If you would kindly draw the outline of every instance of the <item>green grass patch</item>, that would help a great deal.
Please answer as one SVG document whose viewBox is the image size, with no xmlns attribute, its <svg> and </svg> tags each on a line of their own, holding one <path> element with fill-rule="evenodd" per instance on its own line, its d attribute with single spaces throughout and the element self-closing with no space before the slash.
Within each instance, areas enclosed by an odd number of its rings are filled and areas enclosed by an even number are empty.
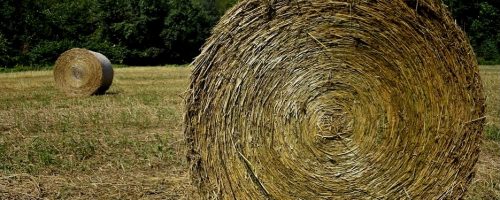
<svg viewBox="0 0 500 200">
<path fill-rule="evenodd" d="M 56 146 L 54 146 L 51 142 L 41 138 L 36 138 L 32 143 L 28 151 L 27 158 L 28 156 L 28 162 L 32 164 L 28 171 L 33 172 L 37 172 L 47 167 L 51 166 L 55 166 L 59 165 L 62 161 L 58 156 L 60 153 Z"/>
<path fill-rule="evenodd" d="M 45 71 L 50 70 L 54 67 L 50 66 L 17 66 L 10 68 L 4 67 L 0 67 L 0 73 L 10 73 L 17 72 L 34 71 Z"/>
<path fill-rule="evenodd" d="M 495 141 L 500 142 L 500 128 L 494 125 L 487 125 L 485 129 L 485 135 L 487 139 Z"/>
<path fill-rule="evenodd" d="M 10 157 L 8 154 L 7 148 L 5 144 L 1 143 L 0 144 L 0 170 L 5 171 L 10 169 L 11 168 L 10 163 L 11 158 Z"/>
</svg>

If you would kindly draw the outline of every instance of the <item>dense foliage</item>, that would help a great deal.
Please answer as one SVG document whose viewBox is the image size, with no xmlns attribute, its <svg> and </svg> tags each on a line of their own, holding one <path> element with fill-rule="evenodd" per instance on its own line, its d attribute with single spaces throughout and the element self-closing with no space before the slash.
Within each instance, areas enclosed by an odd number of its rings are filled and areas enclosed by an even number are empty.
<svg viewBox="0 0 500 200">
<path fill-rule="evenodd" d="M 106 55 L 115 63 L 121 63 L 129 65 L 154 65 L 170 63 L 188 63 L 198 54 L 201 46 L 210 33 L 211 28 L 222 14 L 238 0 L 73 0 L 1 0 L 0 5 L 0 67 L 12 67 L 18 65 L 26 65 L 35 66 L 52 64 L 59 54 L 72 47 L 82 47 L 101 52 Z M 480 61 L 484 63 L 500 63 L 500 2 L 496 0 L 444 0 L 448 5 L 457 19 L 457 23 L 467 31 Z"/>
<path fill-rule="evenodd" d="M 120 1 L 112 0 L 2 0 L 0 4 L 0 66 L 12 67 L 16 65 L 45 65 L 53 63 L 59 54 L 72 47 L 82 47 L 101 52 L 106 55 L 115 63 L 122 63 L 132 65 L 153 65 L 169 63 L 189 63 L 197 53 L 211 29 L 228 4 L 223 1 L 191 0 L 124 0 Z"/>
<path fill-rule="evenodd" d="M 479 62 L 487 64 L 500 63 L 500 0 L 444 0 L 455 17 L 458 23 L 468 34 L 472 44 L 475 49 Z"/>
</svg>

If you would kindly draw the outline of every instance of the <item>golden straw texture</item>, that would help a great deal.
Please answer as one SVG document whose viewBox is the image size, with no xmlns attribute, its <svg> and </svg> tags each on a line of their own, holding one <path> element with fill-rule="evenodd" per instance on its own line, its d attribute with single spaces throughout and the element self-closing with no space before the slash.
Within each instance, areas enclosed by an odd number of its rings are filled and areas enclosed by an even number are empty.
<svg viewBox="0 0 500 200">
<path fill-rule="evenodd" d="M 113 77 L 113 71 L 111 63 L 105 56 L 99 53 L 83 49 L 75 48 L 65 52 L 57 59 L 54 70 L 54 76 L 56 83 L 56 87 L 58 88 L 69 96 L 79 97 L 84 96 L 88 96 L 96 94 L 103 94 L 108 90 L 112 83 Z"/>
<path fill-rule="evenodd" d="M 474 174 L 484 122 L 484 98 L 475 56 L 464 34 L 452 20 L 446 8 L 438 0 L 369 0 L 363 1 L 343 0 L 244 0 L 239 3 L 220 20 L 199 56 L 195 59 L 185 117 L 185 132 L 189 146 L 188 157 L 194 182 L 199 188 L 202 196 L 207 199 L 457 199 L 463 195 Z"/>
</svg>

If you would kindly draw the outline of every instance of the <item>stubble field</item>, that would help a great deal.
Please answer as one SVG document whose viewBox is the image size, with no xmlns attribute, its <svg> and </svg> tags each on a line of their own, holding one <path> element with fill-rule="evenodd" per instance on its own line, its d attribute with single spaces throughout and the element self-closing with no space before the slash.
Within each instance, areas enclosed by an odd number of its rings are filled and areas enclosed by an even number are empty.
<svg viewBox="0 0 500 200">
<path fill-rule="evenodd" d="M 198 199 L 189 177 L 182 126 L 184 94 L 188 87 L 191 68 L 183 67 L 137 67 L 116 69 L 114 83 L 106 95 L 83 98 L 68 98 L 55 89 L 51 71 L 8 73 L 0 74 L 0 199 Z M 487 98 L 487 122 L 480 160 L 477 166 L 477 174 L 465 199 L 500 199 L 500 128 L 500 66 L 482 66 L 481 70 Z"/>
</svg>

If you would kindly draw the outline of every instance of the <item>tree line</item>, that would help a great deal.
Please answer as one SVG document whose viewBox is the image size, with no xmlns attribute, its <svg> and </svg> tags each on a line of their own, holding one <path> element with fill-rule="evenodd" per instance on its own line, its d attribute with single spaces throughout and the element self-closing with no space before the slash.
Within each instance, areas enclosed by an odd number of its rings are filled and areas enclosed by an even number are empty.
<svg viewBox="0 0 500 200">
<path fill-rule="evenodd" d="M 105 54 L 115 63 L 121 63 L 129 65 L 155 65 L 169 63 L 174 64 L 189 63 L 198 52 L 205 39 L 209 36 L 211 28 L 232 2 L 209 0 L 64 0 L 1 0 L 0 5 L 0 66 L 11 67 L 18 65 L 51 65 L 60 54 L 71 47 L 79 47 L 91 49 Z"/>
<path fill-rule="evenodd" d="M 115 63 L 130 65 L 145 65 L 180 64 L 189 63 L 198 54 L 201 47 L 220 17 L 236 0 L 72 0 L 1 0 L 0 5 L 0 67 L 13 67 L 17 65 L 32 66 L 51 65 L 60 54 L 69 48 L 76 47 L 86 48 L 103 53 Z M 456 18 L 458 23 L 468 34 L 479 60 L 483 63 L 500 63 L 500 0 L 444 0 Z"/>
</svg>

